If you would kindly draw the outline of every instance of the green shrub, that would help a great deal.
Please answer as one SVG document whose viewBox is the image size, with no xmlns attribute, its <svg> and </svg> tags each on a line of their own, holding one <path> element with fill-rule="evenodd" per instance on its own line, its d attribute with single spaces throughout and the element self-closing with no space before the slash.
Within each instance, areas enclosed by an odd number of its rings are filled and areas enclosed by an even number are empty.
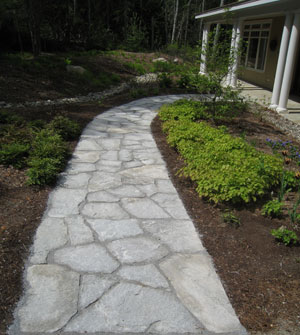
<svg viewBox="0 0 300 335">
<path fill-rule="evenodd" d="M 21 168 L 25 166 L 26 162 L 26 158 L 28 154 L 30 147 L 28 144 L 13 143 L 9 143 L 7 144 L 3 144 L 0 149 L 0 164 L 2 164 L 6 166 L 12 165 L 16 168 Z"/>
<path fill-rule="evenodd" d="M 32 133 L 32 129 L 31 129 L 25 125 L 9 124 L 4 124 L 0 129 L 0 143 L 3 144 L 17 143 L 28 144 L 32 141 L 33 134 Z"/>
<path fill-rule="evenodd" d="M 33 157 L 29 162 L 29 168 L 26 174 L 29 177 L 27 183 L 30 185 L 38 185 L 42 186 L 53 183 L 56 179 L 58 174 L 61 170 L 61 160 L 54 158 L 43 158 Z"/>
<path fill-rule="evenodd" d="M 1 110 L 0 113 L 0 124 L 22 124 L 24 121 L 23 117 L 20 116 L 16 114 L 9 112 L 5 110 Z"/>
<path fill-rule="evenodd" d="M 37 133 L 32 143 L 32 150 L 29 156 L 36 158 L 48 158 L 57 159 L 60 161 L 62 166 L 67 155 L 67 147 L 61 136 L 50 129 L 44 129 Z"/>
<path fill-rule="evenodd" d="M 298 242 L 298 238 L 295 232 L 289 230 L 284 227 L 280 227 L 279 229 L 273 229 L 271 232 L 271 233 L 276 239 L 277 240 L 285 244 L 286 246 L 291 245 L 296 245 Z"/>
<path fill-rule="evenodd" d="M 160 72 L 166 73 L 170 73 L 174 71 L 176 65 L 175 65 L 169 62 L 160 61 L 156 61 L 155 63 L 154 61 L 154 72 L 162 73 Z"/>
<path fill-rule="evenodd" d="M 186 166 L 182 169 L 182 173 L 197 183 L 197 191 L 201 197 L 205 197 L 215 202 L 225 201 L 236 202 L 245 202 L 256 201 L 257 197 L 263 196 L 273 187 L 279 184 L 282 171 L 282 161 L 280 158 L 265 154 L 258 151 L 242 139 L 233 137 L 228 134 L 225 127 L 214 128 L 203 122 L 198 123 L 183 119 L 178 121 L 171 120 L 164 123 L 163 129 L 167 134 L 167 140 L 170 145 L 175 147 L 185 160 Z"/>
<path fill-rule="evenodd" d="M 47 124 L 46 121 L 39 119 L 38 119 L 28 122 L 28 127 L 29 127 L 34 130 L 40 130 L 46 127 Z"/>
<path fill-rule="evenodd" d="M 146 74 L 147 71 L 146 71 L 145 67 L 141 64 L 134 62 L 129 62 L 131 63 L 126 63 L 126 67 L 127 67 L 131 70 L 132 70 L 138 74 L 141 75 Z"/>
<path fill-rule="evenodd" d="M 208 118 L 208 109 L 203 102 L 196 101 L 184 99 L 181 99 L 171 104 L 162 106 L 159 111 L 159 115 L 160 119 L 164 121 L 179 120 L 189 120 L 193 121 L 204 118 Z"/>
<path fill-rule="evenodd" d="M 233 212 L 226 210 L 222 215 L 222 217 L 224 222 L 232 225 L 236 227 L 239 227 L 241 224 L 240 220 Z"/>
<path fill-rule="evenodd" d="M 263 207 L 262 210 L 262 215 L 266 216 L 275 217 L 279 217 L 283 214 L 282 213 L 283 202 L 281 202 L 277 199 L 267 202 Z"/>
<path fill-rule="evenodd" d="M 171 76 L 167 73 L 162 73 L 158 75 L 158 79 L 159 85 L 161 88 L 168 88 L 172 87 L 173 82 Z"/>
<path fill-rule="evenodd" d="M 80 132 L 80 128 L 78 124 L 74 121 L 73 121 L 66 117 L 62 116 L 57 116 L 49 123 L 48 128 L 52 130 L 58 134 L 65 140 L 71 140 L 75 139 L 79 136 Z"/>
</svg>

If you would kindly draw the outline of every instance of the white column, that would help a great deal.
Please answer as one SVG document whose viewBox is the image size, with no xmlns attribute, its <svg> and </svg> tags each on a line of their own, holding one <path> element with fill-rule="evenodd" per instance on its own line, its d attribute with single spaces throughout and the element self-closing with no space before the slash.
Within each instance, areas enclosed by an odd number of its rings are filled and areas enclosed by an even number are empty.
<svg viewBox="0 0 300 335">
<path fill-rule="evenodd" d="M 236 36 L 237 28 L 237 21 L 236 21 L 233 26 L 232 31 L 231 43 L 230 52 L 230 60 L 233 59 L 234 55 L 235 45 Z M 232 71 L 232 64 L 230 64 L 228 68 L 228 72 L 226 80 L 226 85 L 229 86 L 231 85 Z"/>
<path fill-rule="evenodd" d="M 273 87 L 273 91 L 272 95 L 271 104 L 268 108 L 275 110 L 278 106 L 283 77 L 286 60 L 286 56 L 287 54 L 290 37 L 291 30 L 292 26 L 292 22 L 293 16 L 290 12 L 286 16 L 281 41 L 279 55 L 278 59 L 276 72 L 275 79 Z"/>
<path fill-rule="evenodd" d="M 208 38 L 209 29 L 209 25 L 210 24 L 206 23 L 203 28 L 202 46 L 201 55 L 200 72 L 200 74 L 205 75 L 206 73 L 206 57 Z"/>
<path fill-rule="evenodd" d="M 242 23 L 243 22 L 239 20 L 236 24 L 235 42 L 233 56 L 233 61 L 231 75 L 230 82 L 230 86 L 235 87 L 237 86 L 237 74 L 239 58 L 239 52 L 241 36 Z"/>
<path fill-rule="evenodd" d="M 281 91 L 280 95 L 279 104 L 277 108 L 277 112 L 287 112 L 287 104 L 293 77 L 293 72 L 295 64 L 297 49 L 299 36 L 300 24 L 300 13 L 296 13 L 295 16 L 291 34 L 290 39 L 288 51 L 286 59 L 286 63 L 283 77 Z"/>
</svg>

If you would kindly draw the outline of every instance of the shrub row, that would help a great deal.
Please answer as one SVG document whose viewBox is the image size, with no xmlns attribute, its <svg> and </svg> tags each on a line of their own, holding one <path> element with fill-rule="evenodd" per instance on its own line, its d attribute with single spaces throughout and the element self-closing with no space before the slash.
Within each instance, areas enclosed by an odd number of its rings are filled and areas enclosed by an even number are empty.
<svg viewBox="0 0 300 335">
<path fill-rule="evenodd" d="M 181 172 L 186 176 L 190 178 L 197 183 L 197 191 L 199 195 L 215 202 L 226 201 L 234 203 L 256 201 L 257 198 L 264 195 L 273 187 L 279 184 L 282 173 L 282 159 L 277 157 L 260 152 L 240 138 L 236 138 L 228 134 L 226 127 L 215 128 L 209 125 L 205 121 L 197 122 L 193 122 L 193 119 L 197 118 L 197 111 L 194 111 L 193 106 L 197 106 L 197 103 L 191 102 L 187 103 L 187 109 L 184 109 L 185 102 L 177 102 L 174 106 L 183 108 L 184 112 L 180 115 L 174 117 L 173 109 L 174 105 L 165 106 L 160 110 L 159 115 L 164 122 L 163 129 L 167 134 L 167 140 L 170 145 L 176 148 L 185 160 L 186 165 Z"/>
</svg>

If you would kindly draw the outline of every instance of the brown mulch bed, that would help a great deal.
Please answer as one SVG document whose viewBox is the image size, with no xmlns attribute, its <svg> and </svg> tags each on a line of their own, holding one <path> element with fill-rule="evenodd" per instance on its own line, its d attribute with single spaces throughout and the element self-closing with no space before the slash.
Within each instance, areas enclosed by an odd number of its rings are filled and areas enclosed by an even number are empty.
<svg viewBox="0 0 300 335">
<path fill-rule="evenodd" d="M 179 177 L 176 173 L 183 163 L 176 151 L 169 147 L 161 130 L 159 120 L 155 119 L 152 125 L 152 131 L 159 147 L 166 161 L 174 183 L 183 201 L 199 232 L 203 237 L 203 241 L 213 259 L 228 295 L 242 323 L 250 331 L 268 331 L 279 328 L 278 334 L 300 334 L 300 247 L 291 248 L 276 243 L 269 230 L 280 227 L 285 221 L 264 218 L 260 213 L 261 204 L 237 209 L 231 208 L 241 221 L 240 227 L 224 224 L 220 216 L 225 206 L 216 206 L 201 200 L 195 192 L 195 185 L 185 178 Z M 28 256 L 34 233 L 42 217 L 51 187 L 41 189 L 27 186 L 25 172 L 0 166 L 0 173 L 0 321 L 0 334 L 5 334 L 7 326 L 11 325 L 13 309 L 22 292 L 22 275 L 24 263 Z M 15 111 L 29 120 L 40 118 L 49 120 L 59 113 L 78 121 L 83 128 L 93 117 L 110 108 L 127 102 L 132 98 L 128 93 L 105 100 L 100 104 L 81 104 L 65 106 L 22 109 Z M 250 141 L 255 141 L 258 148 L 267 151 L 264 143 L 267 137 L 288 140 L 286 134 L 251 114 L 245 114 L 230 125 L 230 130 L 234 135 L 246 130 L 246 138 Z M 70 145 L 75 146 L 75 142 Z"/>
<path fill-rule="evenodd" d="M 199 198 L 195 190 L 196 185 L 188 179 L 178 175 L 178 170 L 184 166 L 184 162 L 175 150 L 167 144 L 165 135 L 161 129 L 161 121 L 156 117 L 152 124 L 152 130 L 158 146 L 166 162 L 173 181 L 199 233 L 202 237 L 205 246 L 212 257 L 230 300 L 242 324 L 250 331 L 268 332 L 275 328 L 276 334 L 300 334 L 300 247 L 289 247 L 276 243 L 270 233 L 271 229 L 277 228 L 284 224 L 289 225 L 287 220 L 270 219 L 262 216 L 260 212 L 262 203 L 236 208 L 228 206 L 211 204 Z M 254 141 L 257 148 L 266 152 L 271 151 L 265 144 L 266 138 L 289 140 L 288 136 L 271 125 L 264 122 L 250 113 L 246 113 L 228 125 L 230 133 L 237 135 L 245 131 L 248 142 Z M 237 226 L 224 223 L 221 215 L 224 209 L 230 209 L 240 219 L 241 225 Z M 291 194 L 286 202 L 293 201 L 295 196 Z M 285 322 L 284 327 L 281 320 Z"/>
</svg>

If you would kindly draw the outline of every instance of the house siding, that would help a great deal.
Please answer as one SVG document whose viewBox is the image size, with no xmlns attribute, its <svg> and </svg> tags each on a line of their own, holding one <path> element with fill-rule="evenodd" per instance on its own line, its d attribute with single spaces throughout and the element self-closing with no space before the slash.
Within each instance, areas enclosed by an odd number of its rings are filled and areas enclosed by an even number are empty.
<svg viewBox="0 0 300 335">
<path fill-rule="evenodd" d="M 272 89 L 273 87 L 275 75 L 280 46 L 282 33 L 283 28 L 285 19 L 284 17 L 275 17 L 271 19 L 272 23 L 269 42 L 273 40 L 277 40 L 277 45 L 276 50 L 272 51 L 268 45 L 268 47 L 266 63 L 264 71 L 260 71 L 244 68 L 246 67 L 240 67 L 239 74 L 239 78 L 246 81 L 260 86 L 265 88 Z M 266 20 L 270 20 L 270 18 L 263 19 L 257 20 L 258 22 Z M 253 20 L 250 21 L 253 22 Z M 247 21 L 244 22 L 247 23 Z"/>
</svg>

